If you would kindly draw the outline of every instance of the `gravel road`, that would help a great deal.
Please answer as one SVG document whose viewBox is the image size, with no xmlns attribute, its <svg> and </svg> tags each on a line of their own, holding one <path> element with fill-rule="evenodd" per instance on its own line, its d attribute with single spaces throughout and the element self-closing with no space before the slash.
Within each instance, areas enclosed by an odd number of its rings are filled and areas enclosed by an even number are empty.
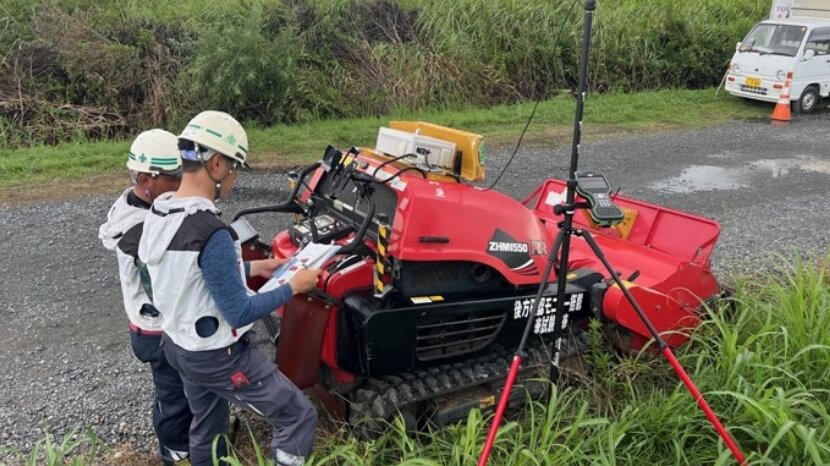
<svg viewBox="0 0 830 466">
<path fill-rule="evenodd" d="M 130 443 L 140 450 L 154 448 L 150 422 L 151 386 L 149 372 L 134 358 L 129 348 L 126 322 L 121 303 L 115 258 L 97 241 L 97 230 L 114 198 L 114 193 L 68 202 L 61 201 L 0 208 L 0 277 L 0 341 L 4 342 L 0 364 L 0 445 L 26 451 L 46 430 L 59 434 L 81 423 L 91 424 L 103 440 L 112 444 Z M 603 138 L 583 145 L 581 168 L 603 170 L 623 194 L 714 218 L 722 223 L 722 234 L 714 261 L 720 275 L 767 267 L 798 251 L 806 257 L 818 257 L 827 252 L 830 238 L 827 216 L 830 209 L 830 110 L 797 120 L 785 127 L 772 127 L 765 121 L 742 121 L 700 130 L 667 132 Z M 521 151 L 498 188 L 521 199 L 547 176 L 563 177 L 567 169 L 571 144 L 567 140 L 555 150 L 535 148 Z M 284 174 L 244 175 L 236 187 L 234 201 L 221 206 L 227 215 L 246 207 L 277 201 L 286 195 Z M 262 214 L 252 221 L 266 238 L 274 234 L 282 223 Z M 494 150 L 488 161 L 491 177 L 505 162 L 509 149 Z"/>
</svg>

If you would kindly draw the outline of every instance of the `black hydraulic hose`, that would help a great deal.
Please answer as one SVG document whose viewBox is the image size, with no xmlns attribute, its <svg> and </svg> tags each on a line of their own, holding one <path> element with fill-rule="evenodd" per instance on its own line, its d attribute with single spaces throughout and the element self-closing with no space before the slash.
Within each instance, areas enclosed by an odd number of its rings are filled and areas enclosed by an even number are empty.
<svg viewBox="0 0 830 466">
<path fill-rule="evenodd" d="M 287 200 L 279 204 L 245 209 L 238 211 L 232 218 L 232 222 L 245 215 L 268 212 L 300 213 L 301 209 L 296 203 L 295 199 L 301 187 L 305 186 L 304 180 L 307 175 L 321 166 L 319 161 L 302 169 L 299 173 L 299 178 L 297 183 L 291 192 Z"/>
</svg>

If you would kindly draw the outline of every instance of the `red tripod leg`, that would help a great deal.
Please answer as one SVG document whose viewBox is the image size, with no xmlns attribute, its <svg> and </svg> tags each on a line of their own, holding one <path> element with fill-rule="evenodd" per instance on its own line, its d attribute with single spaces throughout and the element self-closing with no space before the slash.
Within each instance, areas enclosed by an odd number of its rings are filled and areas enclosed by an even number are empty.
<svg viewBox="0 0 830 466">
<path fill-rule="evenodd" d="M 517 354 L 514 357 L 496 410 L 492 422 L 485 445 L 479 459 L 478 466 L 486 466 L 501 422 L 515 381 L 522 362 L 522 357 Z"/>
<path fill-rule="evenodd" d="M 746 461 L 744 455 L 734 440 L 725 428 L 698 389 L 690 377 L 674 355 L 669 347 L 665 346 L 662 350 L 662 354 L 666 358 L 689 392 L 708 419 L 740 465 L 745 465 Z"/>
<path fill-rule="evenodd" d="M 612 278 L 622 292 L 659 346 L 662 353 L 681 379 L 685 386 L 699 406 L 740 465 L 746 465 L 745 457 L 732 437 L 719 420 L 698 389 L 654 326 L 639 304 L 616 273 L 589 232 L 584 230 L 579 232 L 589 245 L 598 259 L 602 262 Z"/>
</svg>

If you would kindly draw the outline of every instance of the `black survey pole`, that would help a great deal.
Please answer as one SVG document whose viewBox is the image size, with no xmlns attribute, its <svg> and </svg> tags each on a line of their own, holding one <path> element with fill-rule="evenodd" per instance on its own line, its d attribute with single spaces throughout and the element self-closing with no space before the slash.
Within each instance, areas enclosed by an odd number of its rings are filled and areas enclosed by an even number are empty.
<svg viewBox="0 0 830 466">
<path fill-rule="evenodd" d="M 479 459 L 478 466 L 486 466 L 515 381 L 525 356 L 525 348 L 546 288 L 552 267 L 556 261 L 557 254 L 561 251 L 560 264 L 567 264 L 570 244 L 570 235 L 566 233 L 572 230 L 573 206 L 565 216 L 565 228 L 561 228 L 550 251 L 546 266 L 518 348 L 513 359 L 489 430 L 487 439 Z M 587 68 L 593 12 L 595 8 L 595 0 L 586 0 L 584 15 L 584 30 L 580 72 L 571 160 L 567 185 L 567 205 L 574 206 L 576 181 L 575 176 L 578 160 L 584 102 L 587 86 Z M 561 347 L 562 334 L 566 325 L 564 308 L 566 273 L 558 272 L 558 290 L 556 315 L 554 325 L 554 359 L 550 372 L 558 378 L 559 351 Z"/>
<path fill-rule="evenodd" d="M 587 77 L 593 15 L 596 5 L 595 0 L 586 0 L 584 9 L 583 40 L 580 61 L 579 77 L 572 143 L 571 157 L 567 180 L 564 216 L 560 229 L 562 233 L 560 263 L 564 269 L 557 273 L 557 289 L 556 310 L 554 322 L 552 350 L 553 360 L 550 369 L 550 378 L 554 383 L 558 382 L 561 345 L 568 322 L 568 318 L 565 309 L 566 286 L 567 276 L 566 269 L 569 262 L 569 254 L 574 213 L 575 209 L 575 193 L 577 181 L 575 176 L 578 166 L 581 144 L 581 135 L 583 123 L 584 104 L 587 92 Z"/>
</svg>

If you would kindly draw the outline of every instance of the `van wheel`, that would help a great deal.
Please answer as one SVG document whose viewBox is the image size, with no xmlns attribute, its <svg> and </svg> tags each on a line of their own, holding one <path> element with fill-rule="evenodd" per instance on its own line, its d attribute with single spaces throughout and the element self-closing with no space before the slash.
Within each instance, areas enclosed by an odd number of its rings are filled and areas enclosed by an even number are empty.
<svg viewBox="0 0 830 466">
<path fill-rule="evenodd" d="M 798 100 L 793 103 L 793 110 L 797 113 L 801 113 L 805 114 L 810 113 L 819 105 L 820 97 L 817 87 L 811 85 L 806 88 Z"/>
</svg>

